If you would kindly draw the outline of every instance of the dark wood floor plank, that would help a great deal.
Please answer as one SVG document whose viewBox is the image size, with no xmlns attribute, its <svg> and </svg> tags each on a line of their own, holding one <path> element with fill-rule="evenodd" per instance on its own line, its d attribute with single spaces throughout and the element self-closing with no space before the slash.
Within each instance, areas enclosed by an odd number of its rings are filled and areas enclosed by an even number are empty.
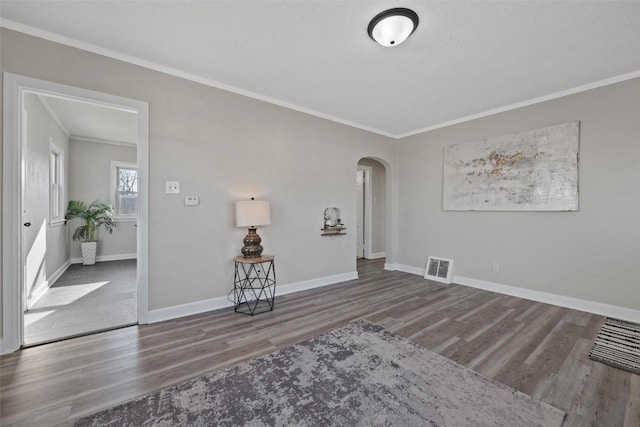
<svg viewBox="0 0 640 427">
<path fill-rule="evenodd" d="M 629 383 L 629 399 L 625 411 L 624 427 L 640 426 L 640 375 L 631 375 Z"/>
<path fill-rule="evenodd" d="M 640 426 L 640 377 L 593 361 L 587 358 L 593 341 L 604 317 L 458 285 L 445 285 L 406 273 L 382 271 L 384 260 L 358 261 L 359 279 L 294 294 L 277 296 L 275 310 L 252 317 L 235 313 L 229 308 L 154 324 L 126 328 L 31 348 L 0 358 L 0 425 L 31 426 L 55 425 L 151 392 L 212 370 L 223 369 L 315 336 L 358 319 L 367 319 L 491 378 L 530 394 L 567 412 L 566 426 Z"/>
</svg>

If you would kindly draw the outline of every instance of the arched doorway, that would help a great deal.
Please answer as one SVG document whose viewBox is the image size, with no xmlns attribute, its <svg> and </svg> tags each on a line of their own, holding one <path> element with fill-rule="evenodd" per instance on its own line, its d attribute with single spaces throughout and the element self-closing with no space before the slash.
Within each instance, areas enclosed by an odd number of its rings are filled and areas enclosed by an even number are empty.
<svg viewBox="0 0 640 427">
<path fill-rule="evenodd" d="M 358 161 L 356 175 L 356 258 L 360 260 L 378 260 L 377 264 L 383 267 L 387 254 L 388 211 L 389 197 L 387 189 L 387 167 L 382 163 L 374 158 L 366 157 Z"/>
</svg>

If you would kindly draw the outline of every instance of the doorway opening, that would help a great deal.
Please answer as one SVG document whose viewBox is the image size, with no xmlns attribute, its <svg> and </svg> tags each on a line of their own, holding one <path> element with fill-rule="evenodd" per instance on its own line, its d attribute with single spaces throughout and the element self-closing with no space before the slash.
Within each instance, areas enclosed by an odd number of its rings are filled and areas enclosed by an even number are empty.
<svg viewBox="0 0 640 427">
<path fill-rule="evenodd" d="M 363 158 L 357 163 L 356 178 L 356 257 L 358 261 L 358 266 L 366 264 L 384 266 L 384 259 L 386 258 L 387 214 L 387 174 L 385 165 L 373 158 Z M 362 260 L 380 260 L 374 263 L 367 263 Z"/>
<path fill-rule="evenodd" d="M 4 229 L 13 231 L 3 236 L 3 335 L 0 344 L 2 354 L 26 347 L 139 323 L 147 323 L 148 311 L 148 214 L 147 210 L 148 142 L 148 105 L 142 102 L 30 78 L 5 73 L 4 108 L 6 113 L 4 146 L 3 199 L 5 206 L 3 217 Z M 115 223 L 113 234 L 101 227 L 97 233 L 98 246 L 95 265 L 87 265 L 73 233 L 84 221 L 64 219 L 70 200 L 83 201 L 87 206 L 96 200 L 115 207 L 111 216 Z"/>
<path fill-rule="evenodd" d="M 25 301 L 23 343 L 24 347 L 137 323 L 136 260 L 137 167 L 137 113 L 61 96 L 27 91 L 23 96 L 23 112 L 22 116 L 24 172 L 23 210 L 24 292 Z M 97 232 L 98 245 L 97 262 L 88 266 L 81 252 L 81 244 L 72 237 L 76 228 L 85 226 L 83 219 L 65 221 L 66 206 L 71 200 L 83 202 L 87 208 L 94 200 L 113 206 L 113 233 L 107 233 L 104 227 Z M 30 223 L 40 227 L 25 226 Z"/>
</svg>

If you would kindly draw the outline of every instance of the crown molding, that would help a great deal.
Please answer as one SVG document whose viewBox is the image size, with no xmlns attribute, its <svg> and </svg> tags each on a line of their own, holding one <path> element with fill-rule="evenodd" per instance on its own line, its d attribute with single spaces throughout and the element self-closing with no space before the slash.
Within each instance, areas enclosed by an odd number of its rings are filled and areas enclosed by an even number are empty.
<svg viewBox="0 0 640 427">
<path fill-rule="evenodd" d="M 104 56 L 191 81 L 251 98 L 310 115 L 369 132 L 392 138 L 397 138 L 392 134 L 361 124 L 346 120 L 294 104 L 289 102 L 250 91 L 190 73 L 179 70 L 129 55 L 47 31 L 6 19 L 0 18 L 0 27 L 19 32 L 50 41 L 87 51 Z"/>
<path fill-rule="evenodd" d="M 397 140 L 438 129 L 481 118 L 508 111 L 552 100 L 590 90 L 620 82 L 640 77 L 640 70 L 620 75 L 561 91 L 501 107 L 445 122 L 394 136 Z"/>
<path fill-rule="evenodd" d="M 397 140 L 401 140 L 408 137 L 504 112 L 544 102 L 593 89 L 635 78 L 640 77 L 640 70 L 620 75 L 523 101 L 494 109 L 485 111 L 403 133 L 395 134 L 340 118 L 282 100 L 243 89 L 197 75 L 169 67 L 119 52 L 23 24 L 8 19 L 0 18 L 0 27 L 27 34 L 36 37 L 83 50 L 128 63 L 233 93 L 334 122 Z"/>
<path fill-rule="evenodd" d="M 73 141 L 92 143 L 106 144 L 119 146 L 132 147 L 136 147 L 138 144 L 130 142 L 122 141 L 118 141 L 108 140 L 83 136 L 75 135 L 69 135 L 69 139 Z"/>
</svg>

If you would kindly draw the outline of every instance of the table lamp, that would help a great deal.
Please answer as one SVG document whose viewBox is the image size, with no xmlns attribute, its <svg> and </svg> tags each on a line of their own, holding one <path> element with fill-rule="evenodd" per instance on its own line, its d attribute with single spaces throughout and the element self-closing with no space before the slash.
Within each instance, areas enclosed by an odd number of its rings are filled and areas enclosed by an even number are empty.
<svg viewBox="0 0 640 427">
<path fill-rule="evenodd" d="M 255 200 L 253 197 L 251 200 L 239 201 L 236 202 L 236 225 L 239 227 L 248 227 L 248 233 L 243 240 L 244 245 L 241 251 L 245 258 L 257 258 L 261 256 L 263 248 L 260 244 L 262 240 L 256 231 L 258 226 L 270 224 L 270 209 L 268 201 Z"/>
</svg>

